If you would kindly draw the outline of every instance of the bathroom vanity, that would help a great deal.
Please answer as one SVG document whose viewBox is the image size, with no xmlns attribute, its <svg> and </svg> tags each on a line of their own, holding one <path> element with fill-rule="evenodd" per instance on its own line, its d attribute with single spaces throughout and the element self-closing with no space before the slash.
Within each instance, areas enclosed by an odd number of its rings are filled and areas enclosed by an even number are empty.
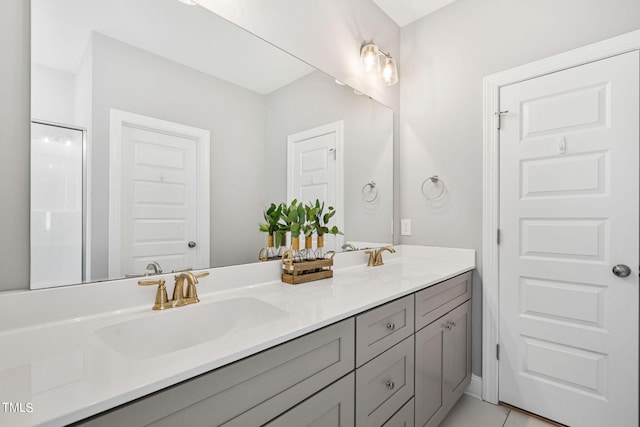
<svg viewBox="0 0 640 427">
<path fill-rule="evenodd" d="M 69 305 L 70 318 L 0 331 L 0 339 L 16 350 L 14 356 L 2 355 L 0 374 L 10 378 L 35 409 L 26 424 L 56 426 L 77 422 L 85 426 L 130 425 L 250 425 L 297 426 L 321 422 L 325 425 L 388 426 L 405 425 L 436 426 L 467 387 L 471 378 L 471 271 L 475 266 L 473 250 L 404 246 L 396 246 L 397 254 L 388 254 L 382 267 L 365 267 L 366 256 L 362 252 L 337 254 L 334 278 L 297 286 L 286 285 L 277 280 L 247 285 L 224 284 L 224 272 L 211 270 L 212 275 L 199 281 L 200 304 L 158 312 L 150 310 L 155 290 L 138 287 L 134 280 L 126 280 L 114 287 L 120 292 L 131 291 L 134 306 L 88 315 L 72 316 L 74 303 Z M 242 267 L 246 272 L 254 267 L 271 278 L 278 274 L 278 263 Z M 49 382 L 37 390 L 28 382 L 31 375 L 45 376 L 38 383 Z M 78 298 L 89 298 L 88 290 L 77 286 Z M 53 370 L 58 362 L 58 374 L 42 372 L 43 363 Z M 65 289 L 48 290 L 52 302 Z M 232 318 L 244 305 L 251 307 L 245 314 Z M 95 283 L 93 293 L 107 292 Z M 0 307 L 10 298 L 10 294 L 1 296 Z M 139 338 L 146 333 L 159 335 L 148 339 Z M 223 317 L 216 319 L 212 313 L 217 310 Z M 225 318 L 232 319 L 231 326 L 223 324 Z M 68 363 L 68 357 L 80 364 Z"/>
</svg>

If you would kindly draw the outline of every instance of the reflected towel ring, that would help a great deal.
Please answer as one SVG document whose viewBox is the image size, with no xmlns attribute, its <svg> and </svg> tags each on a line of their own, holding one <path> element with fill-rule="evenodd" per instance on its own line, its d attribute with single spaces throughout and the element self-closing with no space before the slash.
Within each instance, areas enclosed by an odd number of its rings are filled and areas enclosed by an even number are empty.
<svg viewBox="0 0 640 427">
<path fill-rule="evenodd" d="M 371 181 L 364 185 L 361 192 L 363 200 L 368 203 L 371 203 L 377 200 L 378 196 L 378 189 L 377 189 L 375 181 Z"/>
<path fill-rule="evenodd" d="M 437 175 L 433 175 L 423 181 L 421 188 L 423 194 L 426 199 L 430 200 L 434 200 L 440 197 L 444 194 L 445 188 L 444 183 Z M 429 195 L 425 189 L 425 184 L 430 181 L 435 188 L 440 184 L 440 189 L 437 193 L 433 195 Z"/>
</svg>

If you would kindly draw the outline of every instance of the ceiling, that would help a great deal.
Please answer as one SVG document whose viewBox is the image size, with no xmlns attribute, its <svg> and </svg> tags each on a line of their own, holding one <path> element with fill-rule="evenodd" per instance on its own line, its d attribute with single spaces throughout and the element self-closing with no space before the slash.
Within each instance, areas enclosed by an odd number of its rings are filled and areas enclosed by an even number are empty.
<svg viewBox="0 0 640 427">
<path fill-rule="evenodd" d="M 433 12 L 451 3 L 456 0 L 373 0 L 379 7 L 401 27 L 402 27 Z"/>
<path fill-rule="evenodd" d="M 199 6 L 189 6 L 174 0 L 32 0 L 32 62 L 74 74 L 87 47 L 92 30 L 107 36 L 262 94 L 267 94 L 315 70 L 305 63 L 205 9 Z"/>
</svg>

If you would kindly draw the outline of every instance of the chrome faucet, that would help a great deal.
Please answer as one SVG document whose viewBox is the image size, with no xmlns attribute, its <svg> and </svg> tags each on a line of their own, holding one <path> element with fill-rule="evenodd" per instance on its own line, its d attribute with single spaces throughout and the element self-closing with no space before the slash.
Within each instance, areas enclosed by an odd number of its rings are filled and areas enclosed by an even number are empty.
<svg viewBox="0 0 640 427">
<path fill-rule="evenodd" d="M 382 252 L 386 250 L 391 253 L 397 252 L 391 247 L 386 246 L 380 248 L 376 251 L 369 250 L 364 252 L 369 255 L 369 257 L 367 265 L 371 267 L 374 266 L 378 266 L 383 265 Z"/>
<path fill-rule="evenodd" d="M 344 243 L 341 248 L 344 250 L 349 251 L 354 251 L 358 249 L 352 244 L 350 243 Z"/>
<path fill-rule="evenodd" d="M 160 274 L 163 272 L 158 262 L 154 261 L 151 261 L 146 267 L 146 271 L 153 271 L 153 274 Z"/>
<path fill-rule="evenodd" d="M 208 271 L 196 274 L 190 272 L 183 272 L 175 276 L 175 282 L 172 300 L 168 299 L 165 283 L 164 279 L 141 280 L 137 283 L 141 286 L 158 285 L 158 289 L 156 295 L 154 304 L 152 310 L 160 310 L 192 304 L 199 302 L 196 286 L 198 279 L 209 275 Z M 185 280 L 187 284 L 185 289 Z"/>
</svg>

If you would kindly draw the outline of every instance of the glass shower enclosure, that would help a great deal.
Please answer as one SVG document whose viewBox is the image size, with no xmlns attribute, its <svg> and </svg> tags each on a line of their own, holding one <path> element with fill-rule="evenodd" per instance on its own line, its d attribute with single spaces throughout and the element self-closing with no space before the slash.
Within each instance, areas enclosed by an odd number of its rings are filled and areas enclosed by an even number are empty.
<svg viewBox="0 0 640 427">
<path fill-rule="evenodd" d="M 86 203 L 86 158 L 85 154 L 86 130 L 74 126 L 37 121 L 32 121 L 31 132 L 31 250 L 30 270 L 31 289 L 80 283 L 84 281 L 86 276 L 85 260 L 86 230 L 86 218 L 84 214 Z"/>
</svg>

